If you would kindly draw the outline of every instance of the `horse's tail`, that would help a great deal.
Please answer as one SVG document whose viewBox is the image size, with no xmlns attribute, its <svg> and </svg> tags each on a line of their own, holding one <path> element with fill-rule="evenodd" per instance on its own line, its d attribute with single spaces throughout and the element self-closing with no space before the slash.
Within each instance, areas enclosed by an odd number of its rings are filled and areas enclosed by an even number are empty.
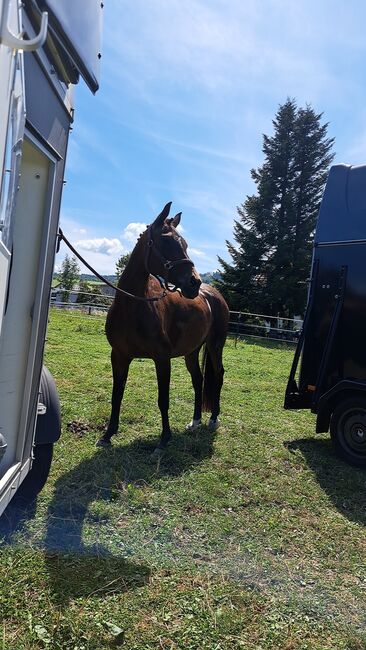
<svg viewBox="0 0 366 650">
<path fill-rule="evenodd" d="M 210 412 L 212 411 L 216 386 L 214 369 L 209 351 L 205 343 L 203 348 L 202 365 L 203 382 L 202 403 L 202 410 Z"/>
</svg>

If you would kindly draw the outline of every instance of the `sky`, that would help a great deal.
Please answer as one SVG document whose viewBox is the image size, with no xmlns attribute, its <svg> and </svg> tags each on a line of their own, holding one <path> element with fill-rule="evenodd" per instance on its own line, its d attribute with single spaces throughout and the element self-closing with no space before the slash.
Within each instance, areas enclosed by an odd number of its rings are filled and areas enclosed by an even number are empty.
<svg viewBox="0 0 366 650">
<path fill-rule="evenodd" d="M 61 215 L 61 226 L 65 234 L 100 273 L 111 274 L 120 255 L 132 249 L 140 232 L 154 219 L 168 201 L 172 201 L 172 214 L 182 211 L 182 232 L 189 245 L 189 253 L 200 273 L 219 269 L 217 255 L 230 260 L 225 242 L 233 240 L 233 226 L 237 208 L 255 189 L 249 171 L 263 163 L 262 136 L 272 134 L 272 120 L 278 108 L 288 97 L 295 98 L 299 106 L 311 105 L 329 124 L 328 135 L 335 138 L 335 163 L 366 164 L 366 3 L 362 0 L 166 0 L 104 0 L 104 18 L 100 89 L 94 97 L 82 81 L 75 89 L 75 121 L 70 138 Z M 55 262 L 58 269 L 67 250 L 63 244 Z"/>
</svg>

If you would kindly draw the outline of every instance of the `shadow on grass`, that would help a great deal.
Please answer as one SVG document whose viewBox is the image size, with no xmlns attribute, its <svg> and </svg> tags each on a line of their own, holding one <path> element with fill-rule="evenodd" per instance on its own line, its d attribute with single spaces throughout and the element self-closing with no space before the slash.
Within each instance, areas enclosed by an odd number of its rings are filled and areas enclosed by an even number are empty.
<svg viewBox="0 0 366 650">
<path fill-rule="evenodd" d="M 312 470 L 320 486 L 329 497 L 340 512 L 351 521 L 361 524 L 366 525 L 365 481 L 366 477 L 366 471 L 350 466 L 336 457 L 330 440 L 310 438 L 311 439 L 300 439 L 283 443 L 290 452 L 300 451 L 310 469 Z"/>
<path fill-rule="evenodd" d="M 37 502 L 36 500 L 28 504 L 20 502 L 14 497 L 3 513 L 0 518 L 0 549 L 2 545 L 10 545 L 12 544 L 17 533 L 21 533 L 25 529 L 27 521 L 35 517 Z"/>
<path fill-rule="evenodd" d="M 179 475 L 213 454 L 214 433 L 202 426 L 199 437 L 193 438 L 182 433 L 175 434 L 171 445 L 160 462 L 150 457 L 155 447 L 155 440 L 139 439 L 127 445 L 98 449 L 91 457 L 84 460 L 56 481 L 54 494 L 47 513 L 47 528 L 44 543 L 48 571 L 53 584 L 53 592 L 59 602 L 66 601 L 70 598 L 92 594 L 99 596 L 142 586 L 149 580 L 150 571 L 148 567 L 135 564 L 129 560 L 114 557 L 95 537 L 90 545 L 85 543 L 83 537 L 83 527 L 86 522 L 93 524 L 93 530 L 98 531 L 98 523 L 105 523 L 106 515 L 102 507 L 100 515 L 98 511 L 89 512 L 90 503 L 115 501 L 124 493 L 136 490 L 141 486 L 158 481 L 165 477 Z M 103 583 L 104 587 L 99 589 L 99 583 Z M 126 551 L 121 547 L 121 556 Z"/>
<path fill-rule="evenodd" d="M 149 582 L 151 571 L 149 567 L 143 564 L 139 564 L 123 558 L 116 558 L 111 555 L 98 556 L 82 555 L 74 553 L 63 554 L 46 552 L 45 557 L 45 562 L 50 581 L 52 599 L 59 605 L 67 605 L 71 598 L 102 598 L 130 591 L 142 587 Z"/>
<path fill-rule="evenodd" d="M 93 540 L 94 548 L 85 548 L 83 544 L 82 529 L 85 519 L 94 524 L 103 523 L 105 518 L 102 507 L 100 515 L 89 513 L 89 507 L 91 503 L 111 502 L 119 499 L 123 493 L 132 496 L 139 488 L 170 477 L 178 476 L 207 458 L 212 456 L 215 433 L 206 427 L 201 427 L 196 437 L 182 432 L 174 434 L 174 438 L 165 453 L 160 459 L 152 456 L 155 446 L 155 440 L 145 439 L 138 439 L 126 445 L 98 449 L 91 457 L 84 460 L 62 476 L 56 481 L 54 494 L 47 513 L 47 530 L 44 544 L 47 550 L 68 552 L 87 553 L 103 556 L 104 550 L 98 546 L 98 540 Z"/>
<path fill-rule="evenodd" d="M 40 546 L 45 550 L 45 560 L 51 582 L 53 598 L 61 604 L 67 603 L 70 598 L 89 595 L 103 596 L 108 593 L 139 587 L 149 581 L 150 569 L 146 566 L 138 565 L 122 556 L 127 553 L 123 547 L 117 557 L 98 541 L 98 525 L 108 523 L 108 517 L 102 504 L 118 500 L 122 493 L 129 495 L 143 486 L 171 477 L 177 476 L 212 456 L 215 432 L 203 426 L 195 437 L 182 432 L 174 433 L 173 441 L 160 461 L 150 458 L 157 441 L 146 439 L 136 440 L 126 445 L 101 448 L 60 477 L 56 482 L 53 496 L 45 516 L 46 532 Z M 36 502 L 22 508 L 15 503 L 9 505 L 0 521 L 0 535 L 6 544 L 17 543 L 17 533 L 27 535 L 27 521 L 35 516 Z M 92 524 L 94 538 L 86 543 L 83 534 L 84 523 Z M 94 506 L 90 512 L 92 502 Z"/>
</svg>

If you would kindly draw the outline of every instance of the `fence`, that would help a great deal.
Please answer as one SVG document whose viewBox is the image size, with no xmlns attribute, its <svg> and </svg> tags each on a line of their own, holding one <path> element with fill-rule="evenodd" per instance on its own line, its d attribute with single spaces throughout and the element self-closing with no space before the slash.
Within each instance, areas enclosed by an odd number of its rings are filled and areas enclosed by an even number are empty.
<svg viewBox="0 0 366 650">
<path fill-rule="evenodd" d="M 279 316 L 273 316 L 243 312 L 230 311 L 229 332 L 234 335 L 236 340 L 243 337 L 264 338 L 268 340 L 285 341 L 291 343 L 297 343 L 302 326 L 302 320 L 299 318 L 287 318 Z"/>
<path fill-rule="evenodd" d="M 229 328 L 229 333 L 235 337 L 235 341 L 240 338 L 250 337 L 270 340 L 283 341 L 290 343 L 296 343 L 300 333 L 302 325 L 302 320 L 298 318 L 289 319 L 279 316 L 273 316 L 244 312 L 230 311 Z M 79 291 L 72 291 L 73 302 L 62 302 L 51 297 L 51 306 L 63 309 L 79 310 L 89 315 L 101 313 L 108 311 L 109 306 L 106 301 L 112 302 L 114 296 L 103 295 Z M 81 294 L 92 299 L 88 302 L 77 302 L 77 297 Z M 104 304 L 94 301 L 95 299 L 102 299 Z"/>
</svg>

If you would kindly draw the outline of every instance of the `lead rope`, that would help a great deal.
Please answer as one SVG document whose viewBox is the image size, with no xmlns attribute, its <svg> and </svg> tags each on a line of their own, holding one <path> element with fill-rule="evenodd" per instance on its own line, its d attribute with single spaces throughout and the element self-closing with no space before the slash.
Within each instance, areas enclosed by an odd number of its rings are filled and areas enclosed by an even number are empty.
<svg viewBox="0 0 366 650">
<path fill-rule="evenodd" d="M 97 272 L 78 252 L 67 239 L 59 227 L 57 238 L 58 237 L 57 253 L 61 241 L 64 241 L 66 245 L 81 262 L 99 279 L 107 285 L 119 292 L 133 299 L 145 302 L 156 302 L 166 297 L 168 291 L 172 292 L 177 290 L 177 288 L 171 289 L 163 284 L 161 279 L 157 276 L 154 276 L 159 282 L 163 290 L 161 294 L 158 296 L 148 298 L 135 295 L 115 285 Z"/>
</svg>

